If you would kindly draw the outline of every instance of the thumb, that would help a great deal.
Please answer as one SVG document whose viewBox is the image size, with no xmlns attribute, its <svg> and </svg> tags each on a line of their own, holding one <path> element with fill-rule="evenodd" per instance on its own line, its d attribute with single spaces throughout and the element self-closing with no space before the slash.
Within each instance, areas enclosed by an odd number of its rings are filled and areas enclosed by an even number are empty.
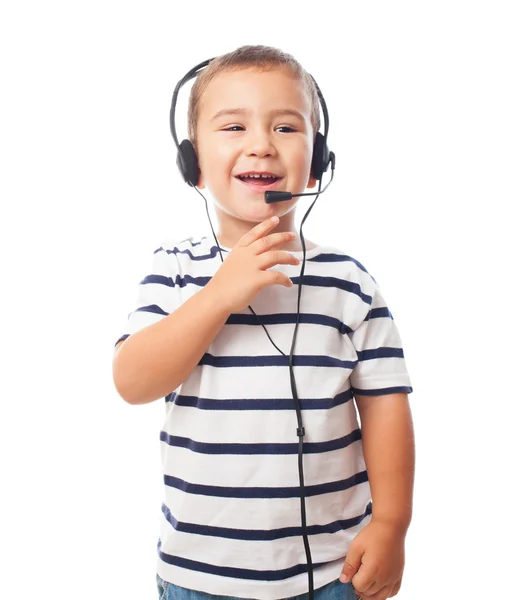
<svg viewBox="0 0 519 600">
<path fill-rule="evenodd" d="M 359 546 L 356 547 L 352 544 L 349 549 L 346 557 L 340 577 L 340 581 L 344 583 L 351 581 L 351 580 L 361 566 L 362 550 Z"/>
</svg>

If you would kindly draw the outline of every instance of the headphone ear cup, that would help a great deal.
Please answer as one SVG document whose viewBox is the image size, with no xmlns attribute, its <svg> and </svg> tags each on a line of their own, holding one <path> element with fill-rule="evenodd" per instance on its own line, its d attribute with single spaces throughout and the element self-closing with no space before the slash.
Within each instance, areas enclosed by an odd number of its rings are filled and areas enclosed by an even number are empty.
<svg viewBox="0 0 519 600">
<path fill-rule="evenodd" d="M 317 132 L 316 135 L 313 150 L 311 169 L 311 174 L 319 181 L 322 177 L 323 173 L 327 170 L 330 159 L 330 154 L 324 136 L 321 132 Z"/>
<path fill-rule="evenodd" d="M 190 140 L 185 139 L 181 142 L 177 156 L 177 165 L 185 181 L 194 188 L 198 182 L 199 174 L 198 163 L 196 153 L 193 145 Z"/>
</svg>

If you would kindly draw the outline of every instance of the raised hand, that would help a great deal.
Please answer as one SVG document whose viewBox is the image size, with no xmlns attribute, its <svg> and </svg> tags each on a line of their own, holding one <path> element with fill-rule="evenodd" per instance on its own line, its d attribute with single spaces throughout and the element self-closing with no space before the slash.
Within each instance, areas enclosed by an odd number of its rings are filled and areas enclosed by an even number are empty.
<svg viewBox="0 0 519 600">
<path fill-rule="evenodd" d="M 278 224 L 279 219 L 275 217 L 275 221 L 269 219 L 255 226 L 239 240 L 208 284 L 218 297 L 224 304 L 230 312 L 237 312 L 248 306 L 259 292 L 267 286 L 276 284 L 290 287 L 294 284 L 287 275 L 275 270 L 266 271 L 271 267 L 277 264 L 291 264 L 296 265 L 301 262 L 289 252 L 275 249 L 279 245 L 294 240 L 296 236 L 294 232 L 267 233 Z"/>
</svg>

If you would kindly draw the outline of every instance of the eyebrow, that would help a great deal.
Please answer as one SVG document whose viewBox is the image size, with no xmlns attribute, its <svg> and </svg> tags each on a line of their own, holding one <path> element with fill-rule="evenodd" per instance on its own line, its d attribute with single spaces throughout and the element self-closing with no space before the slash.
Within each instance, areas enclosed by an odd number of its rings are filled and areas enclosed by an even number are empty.
<svg viewBox="0 0 519 600">
<path fill-rule="evenodd" d="M 235 108 L 233 109 L 223 109 L 217 112 L 211 119 L 211 122 L 223 116 L 238 115 L 245 115 L 250 114 L 250 110 L 243 108 Z M 305 120 L 304 116 L 297 110 L 286 108 L 288 109 L 278 109 L 272 110 L 269 114 L 273 116 L 290 115 L 300 119 L 303 121 Z"/>
</svg>

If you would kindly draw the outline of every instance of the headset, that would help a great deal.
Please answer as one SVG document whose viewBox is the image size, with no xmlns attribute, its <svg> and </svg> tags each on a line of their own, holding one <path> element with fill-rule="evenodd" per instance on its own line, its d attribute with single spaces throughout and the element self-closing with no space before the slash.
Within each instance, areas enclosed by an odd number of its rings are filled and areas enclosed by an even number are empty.
<svg viewBox="0 0 519 600">
<path fill-rule="evenodd" d="M 306 247 L 302 231 L 302 226 L 320 194 L 326 190 L 333 179 L 335 164 L 335 154 L 328 149 L 327 142 L 329 126 L 329 117 L 326 103 L 321 91 L 314 78 L 310 75 L 319 99 L 324 118 L 324 134 L 316 131 L 311 164 L 311 173 L 319 182 L 318 192 L 294 194 L 289 192 L 277 191 L 270 191 L 265 193 L 265 203 L 271 203 L 289 200 L 294 197 L 301 196 L 317 196 L 302 220 L 300 232 L 303 249 L 303 261 L 299 279 L 297 313 L 296 322 L 288 364 L 290 373 L 290 380 L 297 417 L 297 426 L 296 433 L 299 439 L 298 452 L 298 464 L 300 487 L 301 518 L 303 535 L 303 541 L 307 560 L 309 589 L 309 600 L 314 600 L 313 577 L 313 569 L 310 548 L 307 535 L 303 461 L 303 440 L 305 433 L 303 425 L 299 398 L 298 398 L 293 370 L 293 355 L 299 322 L 301 291 L 306 259 Z M 221 250 L 211 222 L 206 199 L 196 186 L 199 175 L 198 159 L 191 140 L 185 139 L 179 144 L 176 132 L 175 121 L 175 112 L 178 94 L 182 86 L 195 77 L 215 59 L 211 58 L 200 63 L 190 70 L 177 84 L 173 93 L 170 112 L 170 128 L 173 139 L 178 151 L 176 163 L 184 180 L 200 194 L 204 200 L 209 221 L 222 262 L 223 258 Z M 259 321 L 272 344 L 282 355 L 287 356 L 273 342 L 264 325 L 250 305 L 249 308 Z M 331 164 L 331 179 L 321 191 L 322 177 Z"/>
</svg>

